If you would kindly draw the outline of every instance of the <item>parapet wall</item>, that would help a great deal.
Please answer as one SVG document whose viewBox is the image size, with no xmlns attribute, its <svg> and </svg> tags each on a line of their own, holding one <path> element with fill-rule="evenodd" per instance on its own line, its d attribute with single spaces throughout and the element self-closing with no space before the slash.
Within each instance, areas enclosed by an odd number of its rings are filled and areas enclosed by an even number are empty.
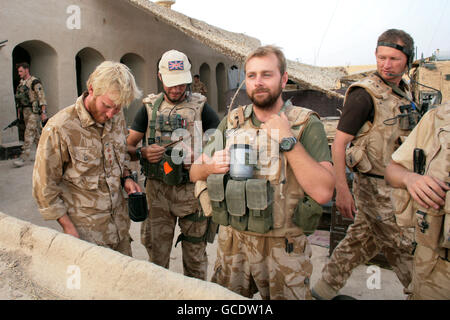
<svg viewBox="0 0 450 320">
<path fill-rule="evenodd" d="M 187 277 L 155 265 L 149 262 L 131 258 L 109 249 L 97 246 L 51 229 L 37 226 L 12 217 L 0 212 L 0 249 L 25 257 L 23 267 L 31 280 L 58 296 L 68 299 L 117 299 L 142 300 L 146 299 L 185 300 L 239 300 L 245 298 L 226 289 L 216 284 Z"/>
</svg>

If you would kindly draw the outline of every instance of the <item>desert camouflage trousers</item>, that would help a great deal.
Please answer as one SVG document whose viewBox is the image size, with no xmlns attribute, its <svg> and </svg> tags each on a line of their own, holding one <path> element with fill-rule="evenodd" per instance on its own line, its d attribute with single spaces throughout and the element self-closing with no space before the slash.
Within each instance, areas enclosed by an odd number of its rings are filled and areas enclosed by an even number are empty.
<svg viewBox="0 0 450 320">
<path fill-rule="evenodd" d="M 231 227 L 220 226 L 219 231 L 217 257 L 213 276 L 210 280 L 250 299 L 258 290 L 263 300 L 279 300 L 312 299 L 310 289 L 310 279 L 313 268 L 311 261 L 312 250 L 305 235 L 292 237 L 293 245 L 293 251 L 289 253 L 286 250 L 286 238 L 281 238 L 248 235 L 235 230 Z"/>
<path fill-rule="evenodd" d="M 412 299 L 417 300 L 450 300 L 450 264 L 449 257 L 445 258 L 445 251 L 440 255 L 434 251 L 426 247 L 417 244 L 417 246 L 414 257 L 414 261 L 412 287 Z"/>
<path fill-rule="evenodd" d="M 24 143 L 22 148 L 23 150 L 21 157 L 24 160 L 28 160 L 33 142 L 38 145 L 42 128 L 41 127 L 40 116 L 32 112 L 30 107 L 25 107 L 27 108 L 23 108 L 23 113 L 25 125 L 24 139 Z"/>
<path fill-rule="evenodd" d="M 413 229 L 400 228 L 396 223 L 390 199 L 390 188 L 386 186 L 385 181 L 380 179 L 363 176 L 356 174 L 353 186 L 355 200 L 355 204 L 358 210 L 354 222 L 349 228 L 345 237 L 334 250 L 329 262 L 325 265 L 322 271 L 322 279 L 328 283 L 332 288 L 338 291 L 344 286 L 354 268 L 369 261 L 382 251 L 405 289 L 411 283 L 413 258 L 412 254 L 414 238 Z"/>
<path fill-rule="evenodd" d="M 177 219 L 181 232 L 184 236 L 198 239 L 203 237 L 206 233 L 208 225 L 208 219 L 191 219 L 193 214 L 197 215 L 199 211 L 199 204 L 194 195 L 194 184 L 191 183 L 179 186 L 169 186 L 161 182 L 154 180 L 147 180 L 146 185 L 146 189 L 149 212 L 149 216 L 141 225 L 141 242 L 146 248 L 149 255 L 149 261 L 165 268 L 169 268 L 170 257 Z M 181 241 L 182 249 L 183 270 L 185 276 L 206 280 L 208 261 L 206 251 L 206 239 L 202 241 L 193 241 L 189 239 L 184 239 Z"/>
<path fill-rule="evenodd" d="M 127 202 L 125 201 L 111 212 L 97 212 L 93 215 L 86 214 L 86 209 L 83 213 L 79 212 L 75 213 L 73 208 L 69 208 L 68 213 L 71 220 L 76 228 L 81 240 L 84 240 L 119 252 L 125 255 L 132 256 L 132 252 L 131 243 L 132 239 L 129 233 L 130 225 L 130 221 L 128 214 Z"/>
</svg>

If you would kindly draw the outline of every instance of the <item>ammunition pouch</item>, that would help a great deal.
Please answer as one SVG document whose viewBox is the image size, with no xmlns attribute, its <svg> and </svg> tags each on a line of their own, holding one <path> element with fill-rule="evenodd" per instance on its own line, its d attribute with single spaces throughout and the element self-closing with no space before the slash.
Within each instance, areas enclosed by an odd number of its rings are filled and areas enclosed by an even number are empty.
<svg viewBox="0 0 450 320">
<path fill-rule="evenodd" d="M 442 237 L 441 246 L 444 248 L 450 249 L 450 191 L 447 191 L 446 196 L 446 198 L 444 208 L 445 215 L 444 218 L 444 222 L 443 233 Z"/>
<path fill-rule="evenodd" d="M 174 186 L 178 185 L 185 184 L 189 181 L 189 175 L 188 171 L 183 168 L 182 161 L 178 164 L 173 161 L 172 152 L 173 148 L 168 148 L 165 152 L 160 162 L 156 163 L 150 163 L 145 159 L 140 159 L 142 173 L 149 179 L 157 180 L 161 181 L 170 186 Z M 182 155 L 182 151 L 180 149 L 179 157 L 183 156 Z"/>
<path fill-rule="evenodd" d="M 148 208 L 146 195 L 147 194 L 138 192 L 136 193 L 130 194 L 128 198 L 128 210 L 130 219 L 135 222 L 140 222 L 145 220 L 148 216 Z"/>
<path fill-rule="evenodd" d="M 29 89 L 26 85 L 23 85 L 19 86 L 15 95 L 15 98 L 16 104 L 20 106 L 21 107 L 30 107 L 31 105 L 29 97 Z"/>
<path fill-rule="evenodd" d="M 36 114 L 41 114 L 41 109 L 38 101 L 37 100 L 33 102 L 31 106 L 32 110 L 33 113 Z"/>
<path fill-rule="evenodd" d="M 241 181 L 231 179 L 229 175 L 217 174 L 213 174 L 208 177 L 207 183 L 208 193 L 210 198 L 213 216 L 212 221 L 218 224 L 226 226 L 230 225 L 235 229 L 239 231 L 249 231 L 263 234 L 273 229 L 273 219 L 272 215 L 273 207 L 273 189 L 270 184 L 266 179 L 252 179 Z"/>
<path fill-rule="evenodd" d="M 355 172 L 366 173 L 372 170 L 372 165 L 366 153 L 366 149 L 364 147 L 357 145 L 359 146 L 352 146 L 346 150 L 346 165 Z"/>
<path fill-rule="evenodd" d="M 401 227 L 405 227 L 407 228 L 416 226 L 415 225 L 414 202 L 411 197 L 411 196 L 407 190 L 400 188 L 394 188 L 391 192 L 391 201 L 397 225 Z"/>
<path fill-rule="evenodd" d="M 230 175 L 220 174 L 213 174 L 208 176 L 207 180 L 208 196 L 209 194 L 212 210 L 212 217 L 213 222 L 225 226 L 229 226 L 229 216 L 227 210 L 227 206 L 225 200 L 225 187 L 227 184 Z"/>
<path fill-rule="evenodd" d="M 306 235 L 309 235 L 315 232 L 320 221 L 322 215 L 323 209 L 317 202 L 310 197 L 306 195 L 299 203 L 296 208 L 294 212 L 293 219 L 293 223 L 297 226 L 301 228 Z"/>
</svg>

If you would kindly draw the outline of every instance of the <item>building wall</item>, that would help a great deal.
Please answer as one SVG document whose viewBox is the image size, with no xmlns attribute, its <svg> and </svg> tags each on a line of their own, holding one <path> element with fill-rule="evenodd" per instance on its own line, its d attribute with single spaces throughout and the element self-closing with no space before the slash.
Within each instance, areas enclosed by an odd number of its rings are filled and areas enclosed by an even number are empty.
<svg viewBox="0 0 450 320">
<path fill-rule="evenodd" d="M 139 86 L 145 94 L 154 93 L 158 91 L 157 70 L 157 61 L 166 50 L 175 49 L 185 52 L 192 61 L 192 74 L 201 73 L 200 68 L 209 67 L 208 79 L 200 79 L 208 84 L 208 103 L 217 111 L 219 102 L 218 91 L 223 92 L 223 82 L 227 83 L 226 72 L 218 72 L 223 79 L 218 80 L 216 71 L 219 64 L 223 64 L 227 71 L 233 63 L 229 58 L 207 47 L 200 42 L 189 37 L 173 27 L 161 22 L 149 13 L 136 8 L 123 1 L 97 0 L 60 0 L 56 1 L 46 0 L 24 0 L 18 1 L 0 0 L 2 9 L 0 19 L 1 41 L 8 40 L 6 44 L 0 48 L 0 109 L 2 113 L 0 124 L 2 128 L 15 119 L 13 67 L 13 50 L 18 46 L 26 50 L 30 56 L 31 73 L 42 80 L 47 98 L 49 112 L 50 116 L 66 106 L 73 104 L 78 94 L 80 84 L 85 87 L 85 81 L 98 63 L 104 60 L 121 61 L 129 66 L 135 75 Z M 18 140 L 17 129 L 3 131 L 0 143 L 12 142 Z M 125 113 L 129 124 L 141 103 L 135 102 Z M 77 56 L 82 69 L 78 73 L 80 80 L 77 88 Z M 217 88 L 218 82 L 222 88 Z"/>
</svg>

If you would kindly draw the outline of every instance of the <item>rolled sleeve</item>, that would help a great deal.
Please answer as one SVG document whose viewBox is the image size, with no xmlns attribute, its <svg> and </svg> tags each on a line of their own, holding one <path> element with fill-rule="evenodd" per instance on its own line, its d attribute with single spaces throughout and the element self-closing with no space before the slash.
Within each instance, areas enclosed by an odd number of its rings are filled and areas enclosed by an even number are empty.
<svg viewBox="0 0 450 320">
<path fill-rule="evenodd" d="M 61 196 L 62 192 L 61 186 L 63 171 L 63 162 L 64 152 L 67 152 L 65 144 L 54 127 L 47 125 L 42 134 L 39 145 L 36 152 L 36 158 L 33 173 L 32 193 L 37 203 L 39 211 L 45 220 L 54 220 L 58 219 L 67 213 L 67 208 Z"/>
</svg>

